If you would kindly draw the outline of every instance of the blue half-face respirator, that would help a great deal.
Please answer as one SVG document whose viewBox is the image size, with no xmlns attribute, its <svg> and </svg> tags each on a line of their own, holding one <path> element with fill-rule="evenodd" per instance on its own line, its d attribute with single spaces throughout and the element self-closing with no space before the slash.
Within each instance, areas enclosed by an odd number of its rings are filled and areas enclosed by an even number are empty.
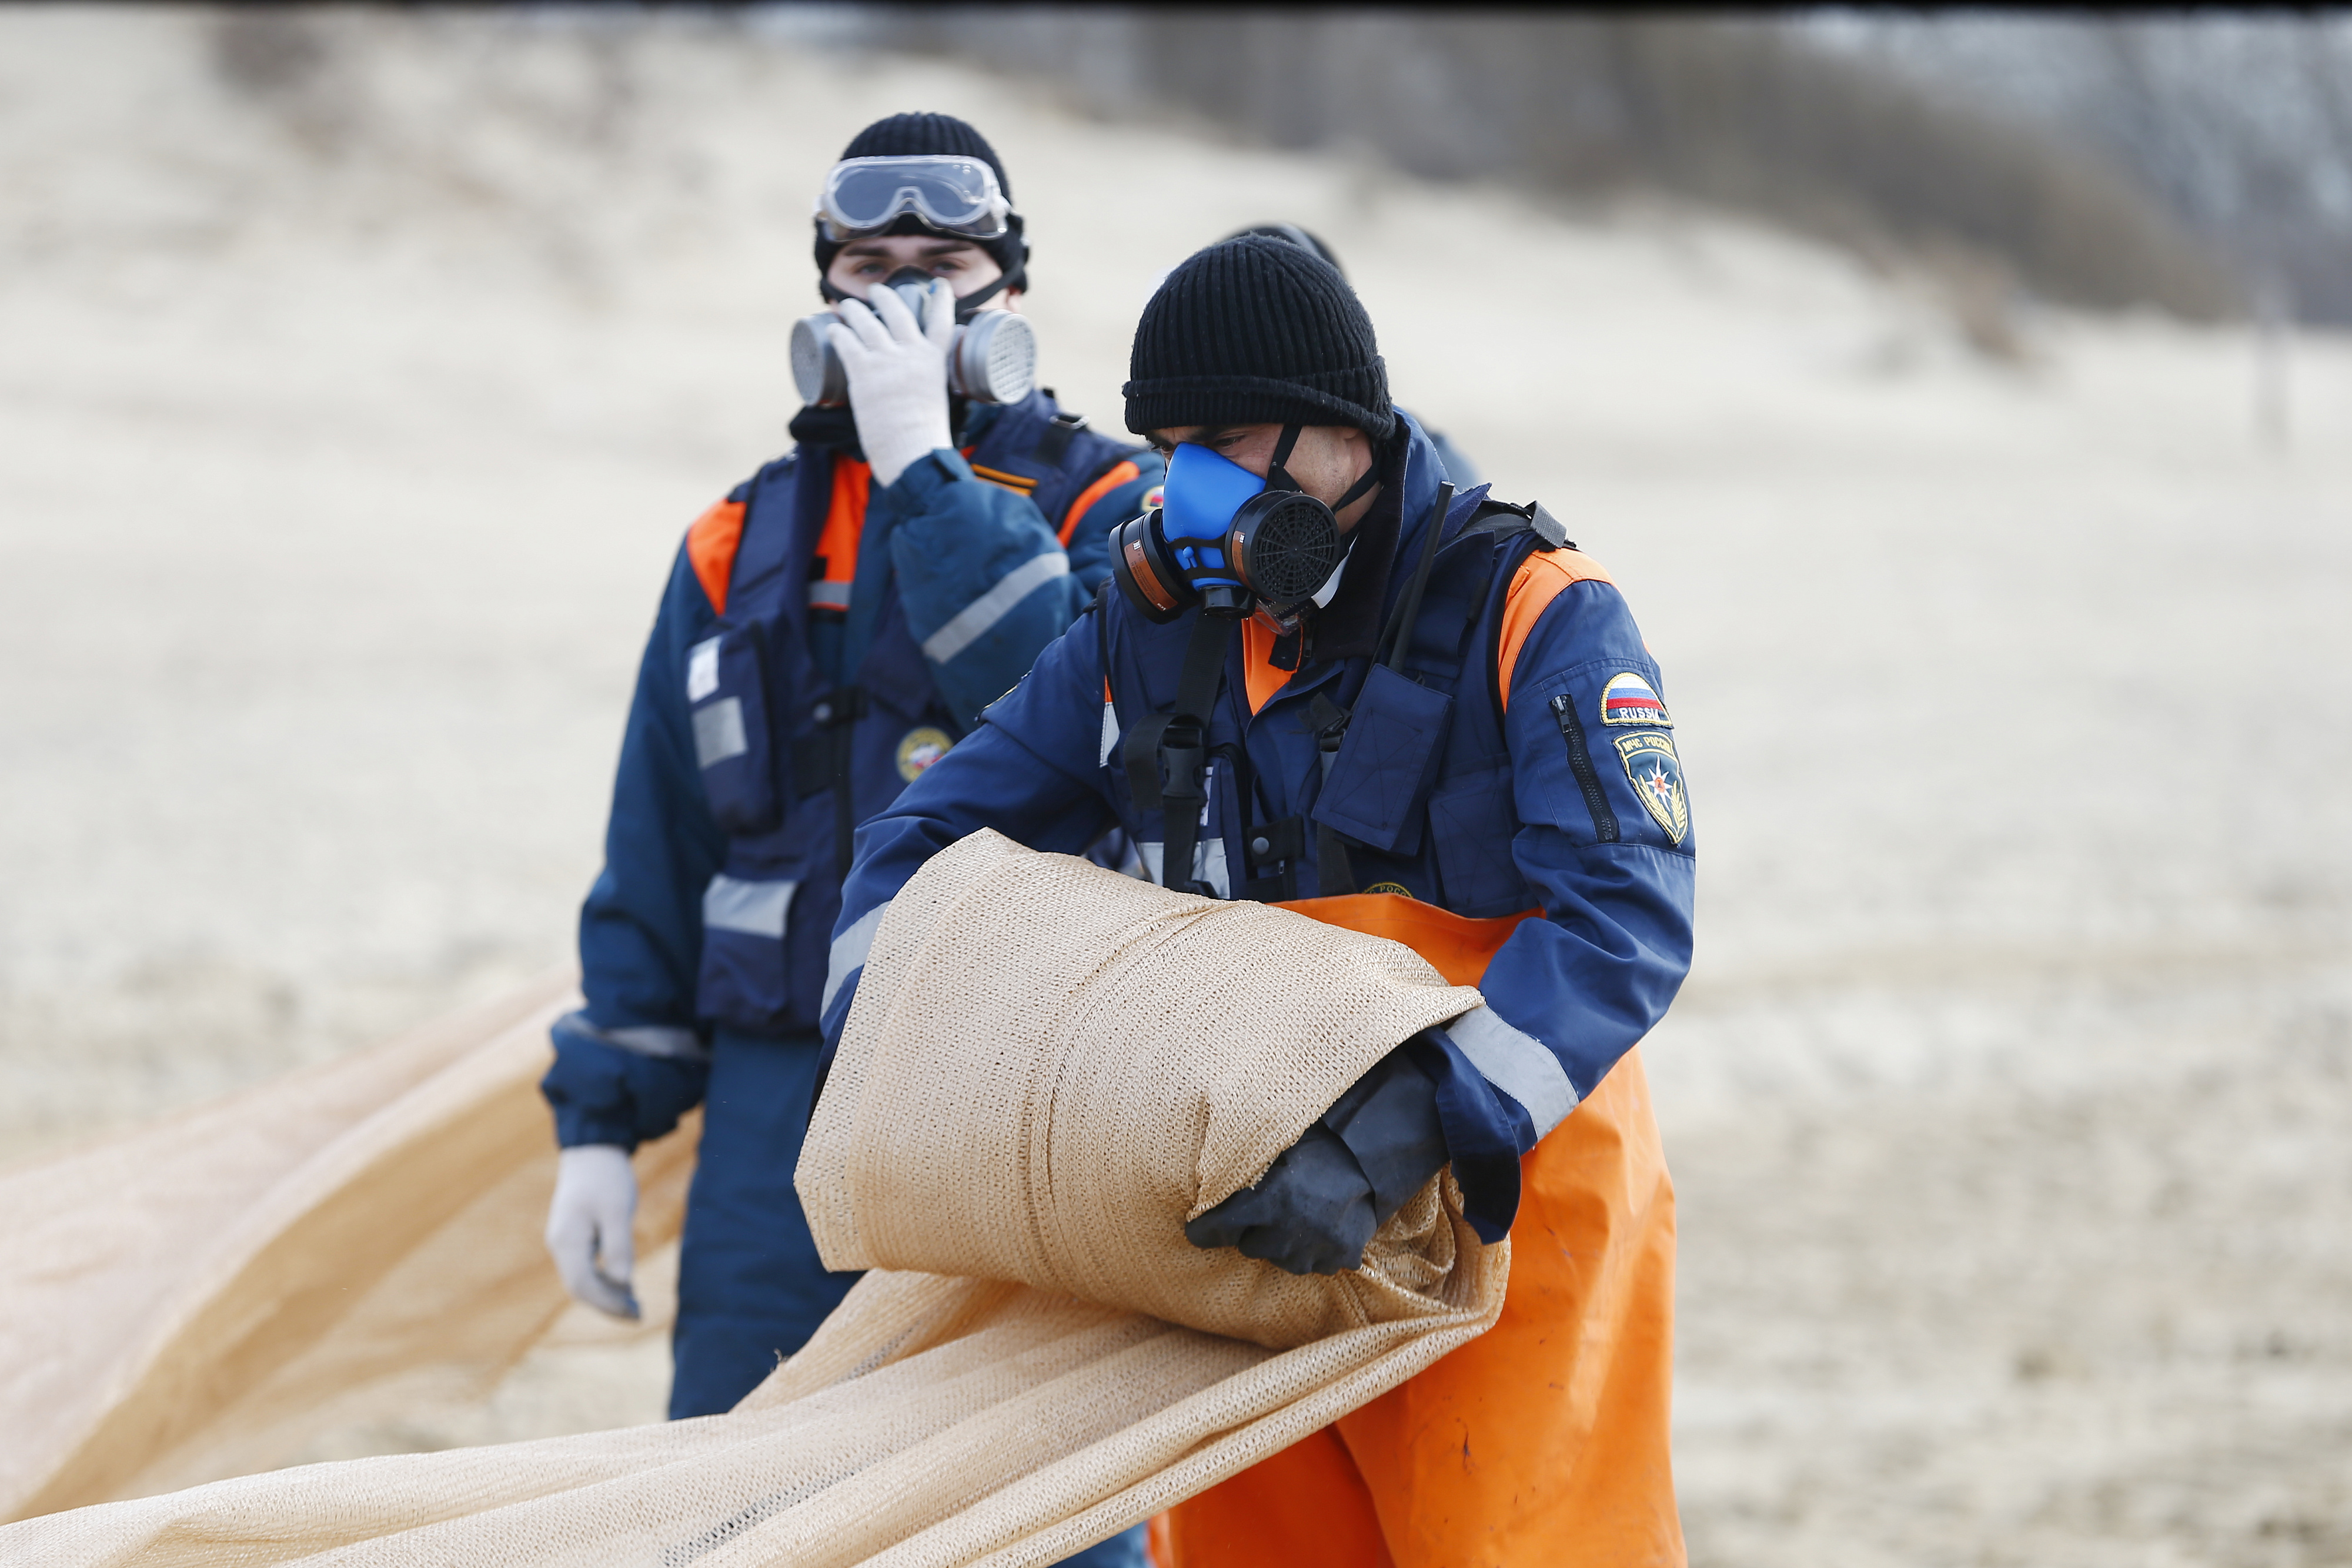
<svg viewBox="0 0 2352 1568">
<path fill-rule="evenodd" d="M 1262 603 L 1279 617 L 1295 612 L 1328 580 L 1345 553 L 1333 507 L 1302 492 L 1284 467 L 1301 429 L 1294 423 L 1284 428 L 1264 480 L 1203 445 L 1179 444 L 1168 463 L 1163 507 L 1121 524 L 1112 534 L 1114 573 L 1122 593 L 1145 619 L 1160 624 L 1175 620 L 1195 602 L 1210 614 L 1241 618 Z M 1375 465 L 1339 502 L 1343 508 L 1377 484 Z"/>
</svg>

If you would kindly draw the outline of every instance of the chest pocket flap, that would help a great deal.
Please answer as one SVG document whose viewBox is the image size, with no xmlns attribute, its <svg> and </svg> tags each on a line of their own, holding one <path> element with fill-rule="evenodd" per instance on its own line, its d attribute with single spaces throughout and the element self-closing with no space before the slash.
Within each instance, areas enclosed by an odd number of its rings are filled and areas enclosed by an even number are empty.
<svg viewBox="0 0 2352 1568">
<path fill-rule="evenodd" d="M 1410 856 L 1419 852 L 1424 804 L 1438 768 L 1454 703 L 1451 696 L 1422 685 L 1384 664 L 1373 667 L 1349 717 L 1345 737 L 1312 814 L 1316 821 L 1384 853 Z"/>
</svg>

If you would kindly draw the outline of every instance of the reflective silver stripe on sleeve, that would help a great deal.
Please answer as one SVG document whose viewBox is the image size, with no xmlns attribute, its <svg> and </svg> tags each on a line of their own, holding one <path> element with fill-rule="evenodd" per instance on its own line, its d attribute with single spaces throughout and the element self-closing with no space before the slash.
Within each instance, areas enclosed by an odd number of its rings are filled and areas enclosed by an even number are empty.
<svg viewBox="0 0 2352 1568">
<path fill-rule="evenodd" d="M 1224 843 L 1222 838 L 1207 838 L 1195 842 L 1193 881 L 1208 884 L 1219 898 L 1231 898 L 1231 883 Z M 1158 841 L 1139 841 L 1136 846 L 1150 882 L 1164 886 L 1164 843 Z"/>
<path fill-rule="evenodd" d="M 793 881 L 756 881 L 738 879 L 720 874 L 713 877 L 703 896 L 703 917 L 705 927 L 782 940 L 785 934 L 789 908 L 799 883 Z"/>
<path fill-rule="evenodd" d="M 1039 585 L 1069 574 L 1067 555 L 1055 548 L 1015 568 L 921 643 L 922 652 L 930 661 L 942 664 L 951 659 L 982 636 Z"/>
<path fill-rule="evenodd" d="M 1575 1108 L 1579 1099 L 1558 1057 L 1541 1042 L 1504 1021 L 1491 1008 L 1482 1006 L 1443 1025 L 1445 1033 L 1489 1082 L 1519 1103 L 1528 1112 L 1538 1138 L 1548 1134 Z"/>
<path fill-rule="evenodd" d="M 1120 733 L 1113 703 L 1106 701 L 1103 707 L 1098 763 L 1098 767 L 1107 767 L 1118 744 Z"/>
<path fill-rule="evenodd" d="M 709 1051 L 691 1029 L 658 1026 L 635 1026 L 598 1031 L 601 1037 L 615 1046 L 648 1057 L 699 1061 L 709 1061 Z"/>
<path fill-rule="evenodd" d="M 629 1026 L 608 1030 L 596 1027 L 583 1010 L 575 1010 L 558 1019 L 552 1030 L 559 1042 L 567 1036 L 584 1038 L 642 1056 L 708 1061 L 709 1051 L 693 1030 L 679 1026 Z"/>
<path fill-rule="evenodd" d="M 863 967 L 890 901 L 887 901 L 872 909 L 835 938 L 829 950 L 827 976 L 819 1008 L 820 1017 L 830 1009 L 837 993 L 849 976 Z"/>
<path fill-rule="evenodd" d="M 814 608 L 845 610 L 849 607 L 852 583 L 846 580 L 814 580 L 809 582 L 807 589 L 807 603 Z"/>
<path fill-rule="evenodd" d="M 719 684 L 718 664 L 720 638 L 713 636 L 693 645 L 688 652 L 687 672 L 687 694 L 689 703 L 698 703 L 716 693 Z"/>
<path fill-rule="evenodd" d="M 698 767 L 706 768 L 746 752 L 748 746 L 740 702 L 738 698 L 729 697 L 692 711 L 692 724 Z"/>
</svg>

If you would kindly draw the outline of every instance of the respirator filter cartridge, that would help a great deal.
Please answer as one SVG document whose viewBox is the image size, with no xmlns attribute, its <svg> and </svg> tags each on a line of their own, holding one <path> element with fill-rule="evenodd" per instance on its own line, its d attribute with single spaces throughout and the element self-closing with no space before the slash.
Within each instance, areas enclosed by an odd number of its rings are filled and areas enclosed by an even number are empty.
<svg viewBox="0 0 2352 1568">
<path fill-rule="evenodd" d="M 978 403 L 1010 403 L 1025 399 L 1035 386 L 1037 350 L 1034 329 L 1026 318 L 1004 309 L 982 310 L 955 327 L 948 355 L 949 390 Z M 839 318 L 828 310 L 796 320 L 791 335 L 790 361 L 796 388 L 804 403 L 836 407 L 849 402 L 846 370 L 832 343 L 827 329 L 839 324 Z M 892 285 L 920 320 L 926 288 L 913 285 Z"/>
<path fill-rule="evenodd" d="M 1202 446 L 1186 444 L 1176 446 L 1168 465 L 1164 507 L 1122 524 L 1112 533 L 1113 571 L 1121 592 L 1144 618 L 1160 623 L 1174 620 L 1194 602 L 1212 614 L 1243 615 L 1261 602 L 1277 614 L 1296 610 L 1328 581 L 1344 556 L 1344 544 L 1330 506 L 1292 487 L 1268 488 L 1266 480 Z M 1279 447 L 1286 458 L 1295 426 Z"/>
</svg>

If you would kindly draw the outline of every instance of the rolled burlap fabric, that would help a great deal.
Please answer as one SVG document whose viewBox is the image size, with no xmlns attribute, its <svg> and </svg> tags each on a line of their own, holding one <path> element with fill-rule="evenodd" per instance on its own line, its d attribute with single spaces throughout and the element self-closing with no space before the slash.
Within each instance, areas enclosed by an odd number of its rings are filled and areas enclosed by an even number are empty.
<svg viewBox="0 0 2352 1568">
<path fill-rule="evenodd" d="M 834 1270 L 904 1269 L 1015 1281 L 1284 1350 L 1353 1327 L 1439 1313 L 1458 1244 L 1476 1244 L 1444 1206 L 1435 1182 L 1381 1228 L 1361 1271 L 1307 1278 L 1184 1239 L 1183 1223 L 1252 1184 L 1362 1073 L 1405 1038 L 1480 1005 L 1476 990 L 1451 986 L 1410 948 L 1265 905 L 1177 894 L 1066 855 L 1035 853 L 984 831 L 945 852 L 892 903 L 877 939 L 798 1170 L 798 1186 L 824 1260 Z"/>
<path fill-rule="evenodd" d="M 1177 895 L 983 832 L 938 856 L 903 890 L 881 925 L 799 1178 L 829 1260 L 877 1264 L 804 1348 L 730 1415 L 583 1437 L 304 1467 L 35 1519 L 0 1530 L 0 1561 L 188 1568 L 282 1564 L 656 1564 L 1024 1568 L 1055 1562 L 1254 1464 L 1364 1404 L 1493 1325 L 1503 1306 L 1509 1248 L 1478 1245 L 1444 1176 L 1382 1228 L 1360 1271 L 1309 1281 L 1182 1239 L 1182 1222 L 1252 1181 L 1369 1064 L 1412 1031 L 1477 1004 L 1402 946 L 1267 908 Z"/>
</svg>

